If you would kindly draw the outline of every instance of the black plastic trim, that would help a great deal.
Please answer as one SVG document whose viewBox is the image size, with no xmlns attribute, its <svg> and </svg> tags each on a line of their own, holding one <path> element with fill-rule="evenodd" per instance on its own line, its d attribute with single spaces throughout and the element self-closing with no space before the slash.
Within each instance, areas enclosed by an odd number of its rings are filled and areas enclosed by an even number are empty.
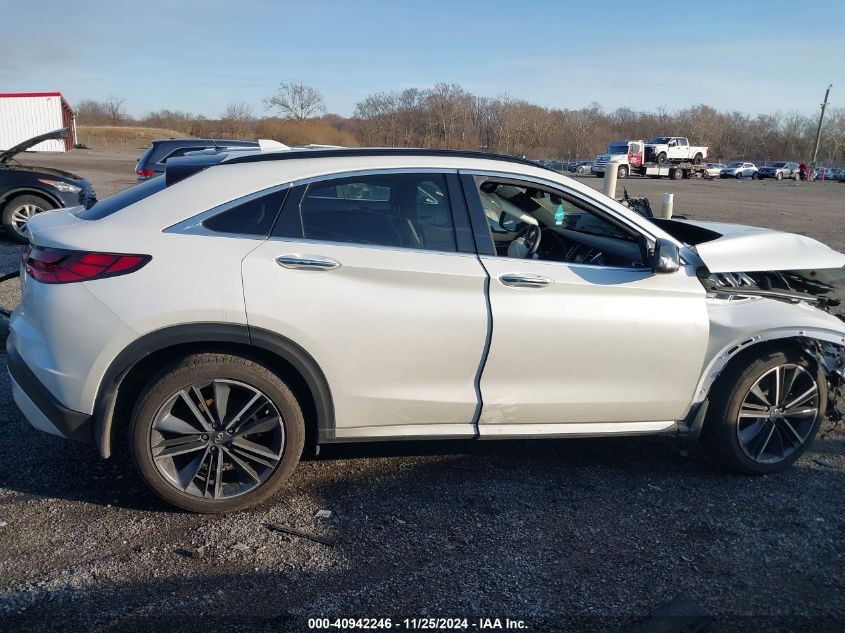
<svg viewBox="0 0 845 633">
<path fill-rule="evenodd" d="M 458 252 L 469 253 L 475 254 L 476 249 L 469 217 L 469 212 L 459 179 L 458 175 L 454 173 L 446 173 L 445 177 L 450 204 L 457 248 Z"/>
<path fill-rule="evenodd" d="M 125 348 L 114 360 L 106 371 L 98 395 L 94 413 L 93 434 L 101 454 L 105 458 L 110 457 L 113 432 L 113 417 L 118 394 L 122 382 L 136 364 L 151 354 L 179 345 L 195 343 L 231 343 L 253 347 L 272 353 L 291 365 L 302 377 L 309 389 L 316 406 L 318 432 L 321 437 L 334 427 L 334 408 L 330 389 L 323 373 L 313 357 L 293 341 L 272 332 L 242 324 L 206 322 L 174 326 L 152 332 L 138 339 Z"/>
<path fill-rule="evenodd" d="M 86 443 L 93 443 L 92 426 L 91 416 L 68 408 L 62 405 L 40 381 L 26 364 L 14 347 L 11 335 L 7 340 L 7 365 L 11 376 L 24 392 L 38 408 L 62 434 L 66 438 Z"/>
<path fill-rule="evenodd" d="M 316 149 L 281 151 L 251 154 L 243 156 L 233 156 L 225 160 L 223 164 L 232 164 L 258 162 L 317 158 L 387 156 L 453 157 L 479 159 L 508 162 L 527 165 L 548 171 L 553 171 L 536 162 L 518 157 L 486 152 L 457 150 L 412 148 L 337 148 L 335 149 Z"/>
<path fill-rule="evenodd" d="M 495 247 L 484 212 L 475 178 L 471 174 L 461 173 L 459 177 L 467 204 L 471 224 L 476 248 L 478 255 L 496 255 Z"/>
</svg>

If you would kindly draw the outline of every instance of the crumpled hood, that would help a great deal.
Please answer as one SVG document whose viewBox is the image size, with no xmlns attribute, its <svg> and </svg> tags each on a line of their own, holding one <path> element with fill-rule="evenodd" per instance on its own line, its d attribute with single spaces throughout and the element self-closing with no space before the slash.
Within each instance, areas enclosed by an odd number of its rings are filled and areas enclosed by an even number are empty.
<svg viewBox="0 0 845 633">
<path fill-rule="evenodd" d="M 819 241 L 805 236 L 768 229 L 727 223 L 688 221 L 684 221 L 720 235 L 715 239 L 698 243 L 693 248 L 711 272 L 816 271 L 834 269 L 841 269 L 835 277 L 845 277 L 845 255 L 834 250 Z"/>
</svg>

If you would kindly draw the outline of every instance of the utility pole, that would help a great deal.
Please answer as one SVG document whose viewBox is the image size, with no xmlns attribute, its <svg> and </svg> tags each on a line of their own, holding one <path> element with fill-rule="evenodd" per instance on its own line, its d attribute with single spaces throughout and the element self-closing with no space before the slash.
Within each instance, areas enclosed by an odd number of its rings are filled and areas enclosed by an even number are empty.
<svg viewBox="0 0 845 633">
<path fill-rule="evenodd" d="M 815 140 L 811 165 L 815 165 L 816 161 L 823 121 L 826 105 L 827 107 L 829 94 L 832 84 L 830 84 L 826 91 L 824 101 L 821 105 L 821 111 Z"/>
</svg>

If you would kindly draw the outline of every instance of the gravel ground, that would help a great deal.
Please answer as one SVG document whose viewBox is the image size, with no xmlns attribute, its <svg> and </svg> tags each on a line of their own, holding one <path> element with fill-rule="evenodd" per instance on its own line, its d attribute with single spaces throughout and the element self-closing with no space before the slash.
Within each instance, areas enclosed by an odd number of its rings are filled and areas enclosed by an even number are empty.
<svg viewBox="0 0 845 633">
<path fill-rule="evenodd" d="M 254 631 L 306 630 L 308 617 L 447 617 L 523 619 L 527 630 L 625 631 L 679 594 L 710 615 L 699 622 L 705 631 L 839 631 L 845 615 L 845 555 L 841 546 L 845 531 L 845 431 L 825 425 L 813 449 L 785 474 L 755 479 L 723 474 L 696 450 L 666 438 L 621 438 L 600 440 L 400 443 L 324 447 L 320 455 L 301 464 L 280 497 L 260 509 L 229 516 L 198 516 L 174 511 L 149 494 L 124 459 L 100 462 L 94 449 L 39 433 L 28 426 L 14 407 L 5 370 L 0 375 L 0 490 L 0 624 L 6 630 L 144 630 L 167 625 L 187 631 L 223 630 Z M 623 182 L 633 196 L 677 192 L 676 209 L 703 218 L 744 222 L 803 232 L 845 251 L 845 185 L 630 180 Z M 38 159 L 91 177 L 101 196 L 131 182 L 132 162 L 138 153 L 88 152 Z M 270 531 L 268 522 L 338 539 L 334 546 Z M 1 242 L 0 272 L 16 265 L 17 247 Z M 0 288 L 0 306 L 18 302 L 15 288 Z M 318 509 L 333 510 L 329 520 L 313 517 Z M 657 630 L 649 619 L 636 630 Z"/>
</svg>

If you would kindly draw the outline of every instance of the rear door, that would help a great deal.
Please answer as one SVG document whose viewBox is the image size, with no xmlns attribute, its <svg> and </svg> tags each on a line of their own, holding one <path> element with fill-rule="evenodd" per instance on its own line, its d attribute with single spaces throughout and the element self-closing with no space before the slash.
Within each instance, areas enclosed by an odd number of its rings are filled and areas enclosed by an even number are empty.
<svg viewBox="0 0 845 633">
<path fill-rule="evenodd" d="M 465 206 L 455 172 L 392 170 L 323 178 L 293 186 L 271 237 L 243 260 L 243 278 L 249 327 L 266 329 L 292 340 L 313 356 L 325 375 L 333 397 L 336 428 L 327 439 L 402 436 L 473 436 L 478 403 L 476 381 L 487 335 L 488 315 L 484 291 L 486 275 L 475 254 Z"/>
</svg>

